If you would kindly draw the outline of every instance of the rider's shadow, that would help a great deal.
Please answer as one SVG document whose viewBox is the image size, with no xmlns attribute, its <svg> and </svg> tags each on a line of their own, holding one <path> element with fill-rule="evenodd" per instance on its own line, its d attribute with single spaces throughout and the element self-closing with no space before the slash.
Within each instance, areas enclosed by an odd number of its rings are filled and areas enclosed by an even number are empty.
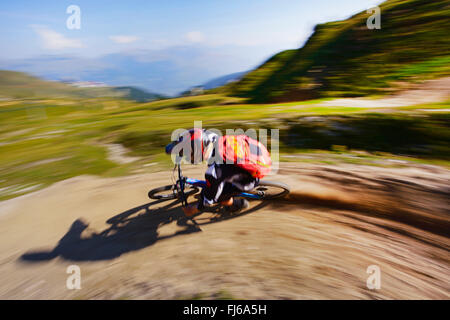
<svg viewBox="0 0 450 320">
<path fill-rule="evenodd" d="M 201 231 L 197 225 L 186 219 L 180 207 L 173 207 L 179 202 L 175 201 L 161 208 L 149 209 L 154 205 L 163 201 L 154 201 L 131 209 L 117 215 L 106 221 L 111 225 L 100 233 L 93 232 L 88 228 L 88 224 L 81 219 L 74 221 L 68 231 L 60 240 L 53 250 L 47 251 L 29 252 L 24 254 L 20 257 L 20 261 L 34 262 L 50 260 L 59 257 L 67 260 L 80 261 L 109 260 L 120 256 L 125 253 L 141 249 L 152 245 L 157 241 L 185 234 Z M 176 221 L 179 230 L 170 235 L 160 236 L 158 233 L 158 228 Z"/>
<path fill-rule="evenodd" d="M 23 262 L 34 262 L 47 261 L 59 257 L 71 261 L 85 261 L 108 260 L 116 258 L 125 253 L 138 250 L 152 245 L 158 241 L 174 237 L 179 235 L 188 234 L 201 231 L 200 226 L 225 220 L 236 217 L 218 214 L 218 208 L 210 210 L 213 216 L 209 218 L 198 217 L 194 220 L 187 219 L 183 213 L 180 206 L 174 206 L 180 202 L 176 200 L 160 208 L 151 209 L 151 207 L 164 201 L 159 200 L 130 209 L 107 220 L 109 227 L 98 234 L 88 228 L 88 224 L 81 219 L 74 221 L 68 231 L 60 240 L 54 249 L 49 251 L 34 251 L 23 254 L 19 259 Z M 172 223 L 176 223 L 178 230 L 168 235 L 159 235 L 158 229 Z M 240 216 L 262 208 L 266 205 L 262 203 L 239 215 Z"/>
</svg>

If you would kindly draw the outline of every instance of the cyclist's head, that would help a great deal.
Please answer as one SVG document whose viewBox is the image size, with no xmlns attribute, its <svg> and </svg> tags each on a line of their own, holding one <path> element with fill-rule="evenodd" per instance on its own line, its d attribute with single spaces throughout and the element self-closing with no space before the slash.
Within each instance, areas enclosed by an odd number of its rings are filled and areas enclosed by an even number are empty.
<svg viewBox="0 0 450 320">
<path fill-rule="evenodd" d="M 180 157 L 183 157 L 192 164 L 196 164 L 200 163 L 209 159 L 211 155 L 214 148 L 214 142 L 218 139 L 217 134 L 207 130 L 203 129 L 191 129 L 184 132 L 179 136 L 178 140 L 171 143 L 166 146 L 166 153 L 170 154 L 173 152 L 177 152 Z"/>
</svg>

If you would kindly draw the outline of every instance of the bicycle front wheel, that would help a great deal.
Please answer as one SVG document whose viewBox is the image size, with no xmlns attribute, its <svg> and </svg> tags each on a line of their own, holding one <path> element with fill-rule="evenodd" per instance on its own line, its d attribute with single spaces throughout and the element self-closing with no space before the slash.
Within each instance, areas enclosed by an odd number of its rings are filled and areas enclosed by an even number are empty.
<svg viewBox="0 0 450 320">
<path fill-rule="evenodd" d="M 167 200 L 174 199 L 178 198 L 178 192 L 174 184 L 161 187 L 148 191 L 148 197 L 151 199 L 160 199 Z M 191 185 L 187 185 L 186 184 L 184 193 L 186 198 L 191 195 L 195 194 L 200 190 L 196 187 Z"/>
</svg>

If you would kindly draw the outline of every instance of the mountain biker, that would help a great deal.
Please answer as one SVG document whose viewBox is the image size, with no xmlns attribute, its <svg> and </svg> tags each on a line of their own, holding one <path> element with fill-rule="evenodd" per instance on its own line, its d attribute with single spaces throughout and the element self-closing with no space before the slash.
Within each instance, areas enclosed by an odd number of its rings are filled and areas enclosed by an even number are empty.
<svg viewBox="0 0 450 320">
<path fill-rule="evenodd" d="M 219 203 L 225 207 L 228 212 L 235 213 L 249 207 L 248 201 L 242 198 L 232 197 L 237 193 L 249 191 L 256 187 L 261 177 L 270 171 L 271 161 L 269 153 L 261 143 L 245 135 L 229 136 L 220 136 L 211 131 L 203 129 L 192 129 L 185 132 L 175 141 L 166 146 L 166 153 L 182 157 L 194 165 L 204 161 L 208 161 L 208 167 L 205 173 L 207 187 L 202 190 L 201 197 L 198 203 L 189 205 L 183 208 L 185 215 L 191 217 L 205 208 Z M 185 149 L 187 154 L 183 155 Z"/>
</svg>

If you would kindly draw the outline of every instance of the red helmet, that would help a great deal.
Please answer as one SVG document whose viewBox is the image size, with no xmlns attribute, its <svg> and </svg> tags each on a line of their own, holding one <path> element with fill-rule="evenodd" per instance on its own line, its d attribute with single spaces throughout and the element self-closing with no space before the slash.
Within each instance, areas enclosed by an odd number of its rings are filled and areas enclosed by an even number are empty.
<svg viewBox="0 0 450 320">
<path fill-rule="evenodd" d="M 185 156 L 183 151 L 186 151 L 185 159 L 189 161 L 194 164 L 203 161 L 210 146 L 216 141 L 218 137 L 215 133 L 208 131 L 204 129 L 199 129 L 195 128 L 186 131 L 179 135 L 178 140 L 173 142 L 166 146 L 166 153 L 171 154 L 174 149 L 176 145 L 177 147 L 175 152 L 178 151 L 178 155 L 181 157 Z M 190 153 L 190 158 L 186 155 Z"/>
</svg>

